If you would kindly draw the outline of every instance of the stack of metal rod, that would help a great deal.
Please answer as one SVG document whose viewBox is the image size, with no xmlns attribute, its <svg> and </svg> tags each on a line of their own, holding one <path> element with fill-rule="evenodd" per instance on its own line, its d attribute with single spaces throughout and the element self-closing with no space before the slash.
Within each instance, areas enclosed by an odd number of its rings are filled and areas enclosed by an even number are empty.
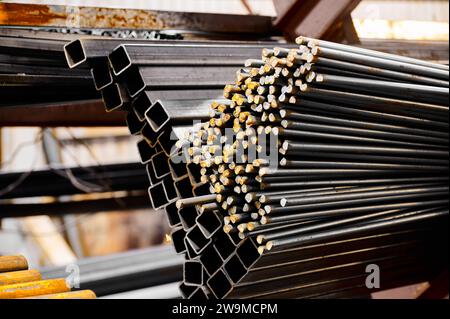
<svg viewBox="0 0 450 319">
<path fill-rule="evenodd" d="M 185 283 L 196 283 L 218 298 L 342 297 L 369 294 L 365 281 L 367 264 L 376 264 L 384 275 L 383 289 L 418 280 L 416 276 L 435 271 L 448 261 L 448 251 L 435 248 L 446 238 L 448 223 L 448 67 L 431 63 L 323 41 L 301 37 L 296 49 L 277 48 L 264 50 L 261 60 L 246 60 L 247 73 L 225 88 L 226 101 L 213 104 L 214 116 L 198 135 L 205 141 L 202 145 L 190 145 L 189 152 L 202 168 L 201 177 L 213 185 L 215 196 L 177 201 L 179 207 L 198 205 L 201 214 L 186 235 L 186 244 L 209 252 L 185 264 Z M 220 224 L 236 247 L 225 254 L 223 262 L 210 263 L 210 244 L 221 255 L 225 250 L 219 235 L 208 238 Z M 230 139 L 227 129 L 236 134 Z"/>
<path fill-rule="evenodd" d="M 40 272 L 33 269 L 29 269 L 28 263 L 25 257 L 19 255 L 15 256 L 0 256 L 0 299 L 96 299 L 95 293 L 90 290 L 71 291 L 71 289 L 64 278 L 60 278 L 47 280 L 43 280 Z"/>
<path fill-rule="evenodd" d="M 122 45 L 111 52 L 103 70 L 109 70 L 110 77 L 92 70 L 108 83 L 102 90 L 106 110 L 123 109 L 128 110 L 128 125 L 132 134 L 141 134 L 143 138 L 138 147 L 151 182 L 149 192 L 154 208 L 164 208 L 172 229 L 172 239 L 176 251 L 187 255 L 180 291 L 185 298 L 249 298 L 366 297 L 373 291 L 366 287 L 366 265 L 375 264 L 382 272 L 382 290 L 430 278 L 447 264 L 448 190 L 448 67 L 413 59 L 301 37 L 296 48 L 263 48 L 262 59 L 247 59 L 243 68 L 224 76 L 226 63 L 207 65 L 206 61 L 216 61 L 217 53 L 208 56 L 201 53 L 202 45 L 169 43 L 160 50 L 158 45 Z M 226 85 L 221 97 L 217 99 L 220 82 L 227 82 L 227 76 L 235 76 L 235 85 Z M 220 44 L 223 56 L 233 56 L 233 48 Z M 190 120 L 205 120 L 207 112 L 211 118 L 207 122 L 187 125 Z M 189 68 L 177 60 L 186 61 L 191 55 Z M 257 57 L 249 52 L 240 56 Z M 165 63 L 165 68 L 158 68 L 159 63 Z"/>
</svg>

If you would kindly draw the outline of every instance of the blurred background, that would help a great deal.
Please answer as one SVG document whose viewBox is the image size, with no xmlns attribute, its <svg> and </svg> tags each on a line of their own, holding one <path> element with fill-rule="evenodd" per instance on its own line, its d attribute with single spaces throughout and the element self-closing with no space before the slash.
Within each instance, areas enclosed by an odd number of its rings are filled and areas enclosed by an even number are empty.
<svg viewBox="0 0 450 319">
<path fill-rule="evenodd" d="M 137 139 L 128 132 L 124 119 L 114 119 L 114 124 L 97 118 L 87 126 L 50 122 L 51 115 L 46 108 L 36 109 L 31 122 L 26 112 L 9 113 L 0 110 L 0 255 L 21 253 L 27 257 L 32 267 L 44 268 L 62 266 L 90 257 L 106 256 L 149 247 L 170 244 L 167 221 L 162 213 L 152 211 L 147 204 L 145 167 L 141 165 L 136 145 Z M 141 30 L 149 28 L 149 14 L 156 10 L 154 28 L 177 34 L 177 28 L 190 21 L 179 14 L 178 25 L 173 21 L 174 17 L 166 12 L 192 12 L 209 14 L 252 15 L 267 17 L 277 26 L 291 1 L 253 0 L 172 0 L 168 1 L 150 0 L 133 1 L 125 0 L 5 0 L 0 2 L 0 26 L 35 27 L 66 32 L 83 33 L 85 29 L 96 28 L 99 33 L 114 29 Z M 330 23 L 343 25 L 342 42 L 356 43 L 367 47 L 448 64 L 449 16 L 449 2 L 445 0 L 363 0 L 354 2 L 351 12 L 339 13 L 340 21 Z M 324 3 L 323 13 L 310 17 L 311 21 L 319 24 L 322 19 L 332 19 L 333 7 Z M 264 34 L 262 38 L 279 37 L 282 34 Z M 166 16 L 167 24 L 175 27 L 160 27 Z M 66 209 L 57 203 L 70 203 L 70 209 Z M 198 31 L 208 32 L 208 24 Z M 414 294 L 416 288 L 409 288 L 408 293 Z M 18 101 L 27 97 L 17 96 Z M 346 1 L 331 1 L 339 4 Z M 67 117 L 74 115 L 68 111 Z"/>
</svg>

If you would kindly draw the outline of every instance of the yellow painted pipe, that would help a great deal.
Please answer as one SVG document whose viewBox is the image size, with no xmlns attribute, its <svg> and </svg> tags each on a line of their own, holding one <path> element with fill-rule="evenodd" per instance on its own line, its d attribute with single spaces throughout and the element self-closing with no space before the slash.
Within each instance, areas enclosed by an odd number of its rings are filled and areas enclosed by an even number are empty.
<svg viewBox="0 0 450 319">
<path fill-rule="evenodd" d="M 15 256 L 0 256 L 0 273 L 5 272 L 18 271 L 23 270 L 27 270 L 28 268 L 28 263 L 25 257 L 21 255 L 17 255 Z"/>
<path fill-rule="evenodd" d="M 51 280 L 44 280 L 32 282 L 25 283 L 21 283 L 10 285 L 0 286 L 0 299 L 24 298 L 27 297 L 43 295 L 68 292 L 70 289 L 67 285 L 65 279 L 53 279 Z"/>
<path fill-rule="evenodd" d="M 24 298 L 22 299 L 96 299 L 96 295 L 93 291 L 89 290 L 83 290 L 79 291 L 74 291 L 70 292 L 53 294 L 37 296 L 30 297 Z"/>
<path fill-rule="evenodd" d="M 0 286 L 7 285 L 37 281 L 40 281 L 42 278 L 40 273 L 36 270 L 23 270 L 21 271 L 16 271 L 10 272 L 0 273 Z"/>
</svg>

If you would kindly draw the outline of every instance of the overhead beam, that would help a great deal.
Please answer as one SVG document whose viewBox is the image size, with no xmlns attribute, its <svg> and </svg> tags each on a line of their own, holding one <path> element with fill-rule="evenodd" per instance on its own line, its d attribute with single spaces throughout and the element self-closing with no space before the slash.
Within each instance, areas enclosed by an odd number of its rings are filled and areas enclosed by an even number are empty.
<svg viewBox="0 0 450 319">
<path fill-rule="evenodd" d="M 353 23 L 352 16 L 348 14 L 340 20 L 335 22 L 327 33 L 325 37 L 330 40 L 337 42 L 345 43 L 350 44 L 361 44 L 359 37 Z"/>
<path fill-rule="evenodd" d="M 280 0 L 274 0 L 274 4 L 278 13 L 278 16 L 274 23 L 277 28 L 281 30 L 289 40 L 294 40 L 297 36 L 302 35 L 317 38 L 331 40 L 336 31 L 335 29 L 338 23 L 343 21 L 351 12 L 359 4 L 360 0 L 298 0 L 294 1 L 289 5 L 288 0 L 283 0 L 277 5 Z"/>
<path fill-rule="evenodd" d="M 275 11 L 278 17 L 279 16 L 284 15 L 289 9 L 296 1 L 297 0 L 273 0 Z"/>
<path fill-rule="evenodd" d="M 246 15 L 244 19 L 242 15 L 222 14 L 177 12 L 133 9 L 126 9 L 73 6 L 0 3 L 0 25 L 19 26 L 74 28 L 127 29 L 165 30 L 169 29 L 224 33 L 271 35 L 274 31 L 271 17 Z"/>
</svg>

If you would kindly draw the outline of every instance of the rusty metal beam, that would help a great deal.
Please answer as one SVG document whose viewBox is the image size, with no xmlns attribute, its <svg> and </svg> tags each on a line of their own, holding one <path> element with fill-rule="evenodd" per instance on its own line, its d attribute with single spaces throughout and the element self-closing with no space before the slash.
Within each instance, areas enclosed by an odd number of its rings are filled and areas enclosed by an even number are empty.
<svg viewBox="0 0 450 319">
<path fill-rule="evenodd" d="M 275 32 L 272 23 L 272 17 L 246 15 L 244 20 L 241 15 L 176 12 L 145 10 L 90 7 L 80 7 L 68 6 L 0 3 L 0 25 L 19 26 L 40 26 L 86 28 L 97 28 L 110 29 L 108 28 L 166 30 L 171 29 L 221 33 L 254 34 L 269 36 Z"/>
<path fill-rule="evenodd" d="M 326 38 L 331 39 L 334 41 L 349 44 L 360 44 L 360 40 L 356 30 L 353 23 L 352 17 L 351 17 L 350 13 L 338 21 L 336 21 L 326 34 Z"/>
<path fill-rule="evenodd" d="M 19 106 L 12 106 L 0 107 L 0 127 L 5 126 L 36 126 L 47 127 L 70 126 L 125 126 L 125 122 L 126 112 L 120 112 L 106 113 L 103 104 L 102 100 L 84 100 L 82 101 L 75 101 L 54 103 L 34 104 Z"/>
<path fill-rule="evenodd" d="M 358 4 L 361 0 L 300 0 L 294 1 L 291 5 L 287 5 L 287 1 L 283 0 L 283 4 L 278 5 L 278 17 L 274 23 L 276 27 L 283 31 L 285 35 L 289 40 L 294 40 L 298 35 L 303 35 L 311 37 L 333 40 L 333 35 L 335 32 L 336 24 L 344 20 Z M 276 7 L 279 0 L 273 0 Z"/>
<path fill-rule="evenodd" d="M 360 40 L 356 29 L 353 22 L 351 14 L 349 13 L 344 19 L 342 23 L 342 27 L 345 39 L 346 39 L 348 43 L 355 44 L 360 44 Z"/>
<path fill-rule="evenodd" d="M 296 1 L 297 0 L 274 0 L 273 2 L 274 6 L 277 16 L 280 16 L 285 14 L 289 9 Z"/>
</svg>

